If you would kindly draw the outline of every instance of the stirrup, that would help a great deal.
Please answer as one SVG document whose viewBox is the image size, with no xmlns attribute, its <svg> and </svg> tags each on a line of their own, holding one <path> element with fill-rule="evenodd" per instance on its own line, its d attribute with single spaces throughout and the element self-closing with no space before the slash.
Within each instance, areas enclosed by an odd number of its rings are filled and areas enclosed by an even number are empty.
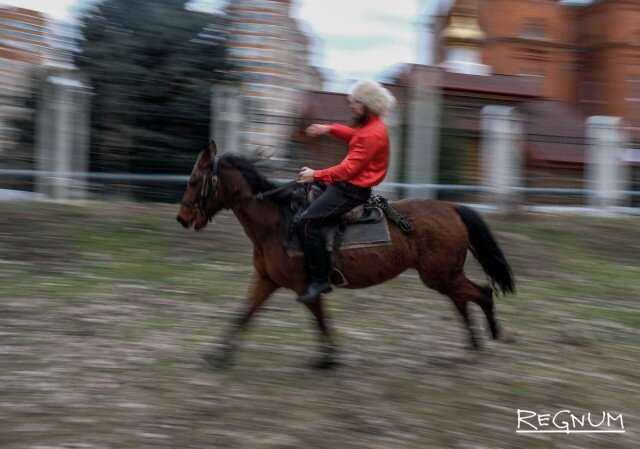
<svg viewBox="0 0 640 449">
<path fill-rule="evenodd" d="M 331 284 L 337 287 L 345 287 L 349 284 L 348 280 L 344 274 L 338 269 L 332 266 L 330 276 L 330 280 Z"/>
</svg>

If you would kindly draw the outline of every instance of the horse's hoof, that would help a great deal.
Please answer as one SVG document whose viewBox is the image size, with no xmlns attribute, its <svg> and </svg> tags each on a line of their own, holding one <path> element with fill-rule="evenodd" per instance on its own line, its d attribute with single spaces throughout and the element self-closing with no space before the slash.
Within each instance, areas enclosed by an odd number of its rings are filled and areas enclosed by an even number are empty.
<svg viewBox="0 0 640 449">
<path fill-rule="evenodd" d="M 222 369 L 227 368 L 231 366 L 231 358 L 228 354 L 224 354 L 212 352 L 208 352 L 206 353 L 201 353 L 199 354 L 202 360 L 209 366 L 218 369 Z"/>
<path fill-rule="evenodd" d="M 511 331 L 502 330 L 499 335 L 498 340 L 502 342 L 509 343 L 515 343 L 517 340 L 515 332 Z"/>
<path fill-rule="evenodd" d="M 322 370 L 326 370 L 334 368 L 341 364 L 338 358 L 334 355 L 326 355 L 310 365 L 315 369 Z"/>
<path fill-rule="evenodd" d="M 481 339 L 474 337 L 472 337 L 470 341 L 470 345 L 469 349 L 472 351 L 476 352 L 481 351 L 483 347 Z"/>
</svg>

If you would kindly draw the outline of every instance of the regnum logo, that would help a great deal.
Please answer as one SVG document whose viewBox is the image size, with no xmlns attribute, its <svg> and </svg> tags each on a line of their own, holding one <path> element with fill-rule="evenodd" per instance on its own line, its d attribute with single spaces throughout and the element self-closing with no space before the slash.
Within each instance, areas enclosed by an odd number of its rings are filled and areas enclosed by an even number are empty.
<svg viewBox="0 0 640 449">
<path fill-rule="evenodd" d="M 539 413 L 534 411 L 517 409 L 517 428 L 516 433 L 564 433 L 568 434 L 577 433 L 624 433 L 623 414 L 615 412 L 604 412 L 593 413 L 589 412 L 585 414 L 575 414 L 569 410 L 562 410 L 555 413 Z"/>
</svg>

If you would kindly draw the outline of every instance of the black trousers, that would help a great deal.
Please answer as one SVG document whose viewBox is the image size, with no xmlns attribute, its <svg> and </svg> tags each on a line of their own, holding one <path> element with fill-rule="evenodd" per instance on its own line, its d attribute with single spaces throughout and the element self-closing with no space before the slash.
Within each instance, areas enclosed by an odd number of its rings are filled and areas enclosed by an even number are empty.
<svg viewBox="0 0 640 449">
<path fill-rule="evenodd" d="M 298 222 L 298 231 L 308 258 L 313 249 L 322 248 L 322 253 L 324 258 L 324 245 L 323 236 L 321 230 L 324 226 L 331 224 L 337 224 L 342 216 L 355 207 L 365 203 L 370 198 L 372 188 L 368 187 L 359 187 L 347 182 L 342 182 L 329 185 L 322 195 L 311 204 L 300 216 Z"/>
</svg>

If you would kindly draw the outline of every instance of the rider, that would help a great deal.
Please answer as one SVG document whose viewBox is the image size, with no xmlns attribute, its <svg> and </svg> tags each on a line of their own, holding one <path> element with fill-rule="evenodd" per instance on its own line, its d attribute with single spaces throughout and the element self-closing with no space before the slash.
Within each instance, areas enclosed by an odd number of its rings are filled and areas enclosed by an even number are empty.
<svg viewBox="0 0 640 449">
<path fill-rule="evenodd" d="M 380 117 L 394 105 L 395 99 L 389 91 L 373 80 L 364 80 L 354 83 L 349 90 L 349 106 L 354 114 L 354 128 L 338 124 L 325 125 L 313 124 L 305 130 L 309 136 L 318 136 L 329 133 L 349 143 L 349 152 L 339 165 L 317 171 L 304 166 L 299 173 L 298 182 L 303 183 L 322 181 L 328 184 L 327 188 L 300 216 L 298 222 L 298 231 L 303 243 L 309 277 L 311 281 L 304 293 L 296 299 L 303 303 L 311 303 L 322 293 L 331 292 L 331 285 L 329 281 L 324 239 L 320 229 L 326 225 L 337 223 L 342 215 L 367 201 L 371 193 L 371 188 L 381 183 L 387 173 L 389 161 L 389 139 L 387 127 Z"/>
</svg>

